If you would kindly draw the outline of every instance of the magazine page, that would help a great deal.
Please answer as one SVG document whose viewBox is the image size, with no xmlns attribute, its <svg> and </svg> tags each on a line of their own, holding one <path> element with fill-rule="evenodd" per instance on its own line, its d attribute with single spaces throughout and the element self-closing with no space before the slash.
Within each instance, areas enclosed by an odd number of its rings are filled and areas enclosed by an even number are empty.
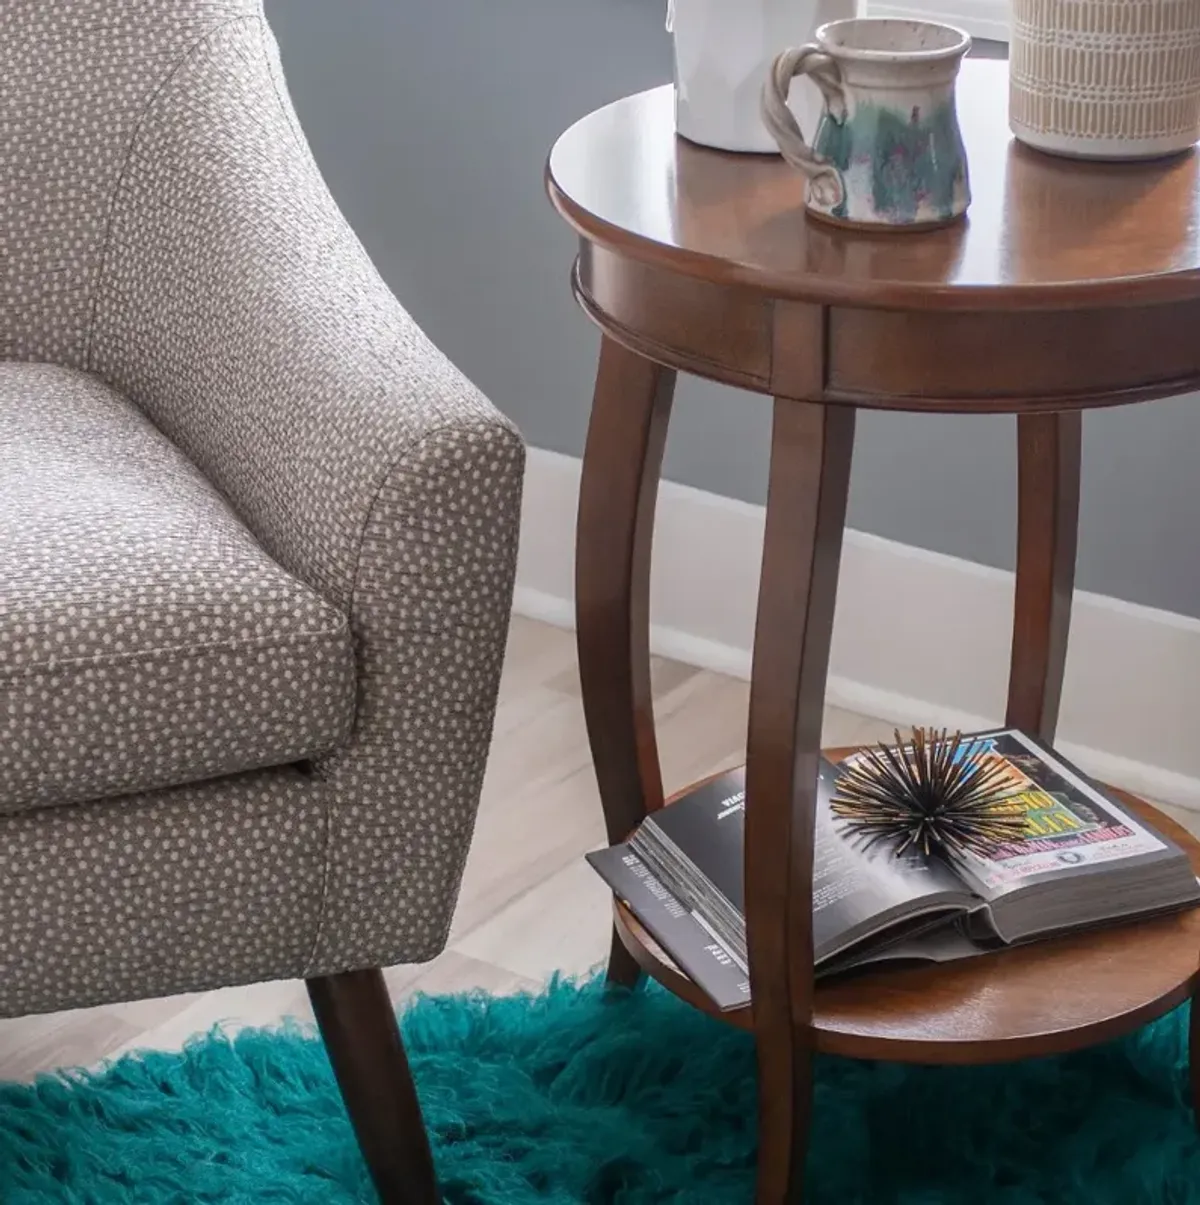
<svg viewBox="0 0 1200 1205">
<path fill-rule="evenodd" d="M 989 901 L 1034 883 L 1096 869 L 1114 861 L 1167 853 L 1168 845 L 1047 749 L 1015 729 L 980 735 L 984 757 L 1002 763 L 1025 817 L 1025 834 L 1019 839 L 994 846 L 984 855 L 976 853 L 963 857 L 963 876 Z"/>
<path fill-rule="evenodd" d="M 990 948 L 971 937 L 962 923 L 953 918 L 937 920 L 923 930 L 878 947 L 870 943 L 852 950 L 824 964 L 818 973 L 821 978 L 854 970 L 876 969 L 882 966 L 896 967 L 956 961 L 988 953 Z"/>
<path fill-rule="evenodd" d="M 830 803 L 836 787 L 838 767 L 821 758 L 816 805 L 813 876 L 814 946 L 818 960 L 884 928 L 943 909 L 962 909 L 977 902 L 959 878 L 940 861 L 914 854 L 897 859 L 891 849 L 878 846 L 870 849 L 830 813 Z M 721 921 L 704 886 L 706 880 L 730 903 L 735 920 L 744 926 L 743 860 L 746 806 L 744 770 L 738 769 L 711 781 L 648 819 L 642 830 L 654 829 L 673 842 L 679 856 L 660 861 L 662 849 L 649 841 L 645 830 L 633 838 L 634 849 L 676 895 L 698 911 L 720 932 Z M 741 942 L 729 943 L 744 957 L 744 935 Z M 693 866 L 696 874 L 688 874 L 683 858 Z"/>
<path fill-rule="evenodd" d="M 939 912 L 960 912 L 978 901 L 946 864 L 913 850 L 898 858 L 890 846 L 879 844 L 871 848 L 855 837 L 847 825 L 833 816 L 829 806 L 836 782 L 836 768 L 822 759 L 815 832 L 813 875 L 813 930 L 815 956 L 819 962 L 895 925 L 899 936 L 907 932 L 906 923 Z"/>
</svg>

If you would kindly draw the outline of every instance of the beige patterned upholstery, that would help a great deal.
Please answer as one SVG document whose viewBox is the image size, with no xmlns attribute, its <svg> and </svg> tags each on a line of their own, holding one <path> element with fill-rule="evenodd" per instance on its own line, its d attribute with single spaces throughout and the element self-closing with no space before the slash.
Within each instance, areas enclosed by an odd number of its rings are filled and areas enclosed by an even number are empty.
<svg viewBox="0 0 1200 1205">
<path fill-rule="evenodd" d="M 346 738 L 353 722 L 355 671 L 346 615 L 273 563 L 209 483 L 132 404 L 74 369 L 0 362 L 0 568 L 5 582 L 0 597 L 0 813 L 143 790 L 326 754 Z"/>
<path fill-rule="evenodd" d="M 491 728 L 512 588 L 524 449 L 513 427 L 436 351 L 383 285 L 325 190 L 295 120 L 258 0 L 6 0 L 0 21 L 0 359 L 51 362 L 93 374 L 135 404 L 220 493 L 273 561 L 348 621 L 354 645 L 356 697 L 352 732 L 334 749 L 300 770 L 282 767 L 136 796 L 34 810 L 0 822 L 0 1014 L 17 1013 L 285 975 L 309 975 L 430 958 L 443 947 L 472 828 Z M 14 433 L 0 413 L 0 447 Z M 326 688 L 337 697 L 336 658 Z"/>
</svg>

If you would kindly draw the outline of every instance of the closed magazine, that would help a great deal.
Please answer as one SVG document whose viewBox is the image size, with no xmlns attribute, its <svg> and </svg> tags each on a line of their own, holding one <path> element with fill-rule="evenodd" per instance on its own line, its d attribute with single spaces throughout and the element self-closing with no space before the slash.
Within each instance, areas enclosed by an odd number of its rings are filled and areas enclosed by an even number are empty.
<svg viewBox="0 0 1200 1205">
<path fill-rule="evenodd" d="M 634 853 L 624 846 L 615 846 L 588 854 L 587 859 L 631 910 L 655 940 L 672 959 L 721 1009 L 726 1010 L 746 1004 L 749 999 L 749 983 L 746 970 L 705 926 L 703 921 L 665 889 Z"/>
</svg>

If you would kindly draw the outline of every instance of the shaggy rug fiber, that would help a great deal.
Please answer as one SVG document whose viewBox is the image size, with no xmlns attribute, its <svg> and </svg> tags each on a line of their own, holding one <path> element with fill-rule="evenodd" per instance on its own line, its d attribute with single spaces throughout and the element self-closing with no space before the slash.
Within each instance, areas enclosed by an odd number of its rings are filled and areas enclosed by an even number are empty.
<svg viewBox="0 0 1200 1205">
<path fill-rule="evenodd" d="M 751 1042 L 654 989 L 606 999 L 596 985 L 558 983 L 537 996 L 420 998 L 404 1014 L 404 1028 L 449 1205 L 749 1205 L 755 1145 L 754 1068 Z M 807 1201 L 820 1205 L 1200 1205 L 1200 1149 L 1186 1095 L 1186 1009 L 1121 1042 L 1072 1056 L 980 1069 L 926 1069 L 825 1059 L 820 1063 Z M 97 1072 L 74 1072 L 0 1089 L 0 1200 L 6 1205 L 165 1202 L 345 1203 L 374 1201 L 321 1045 L 298 1029 L 197 1037 L 182 1054 L 151 1053 L 123 1059 Z"/>
</svg>

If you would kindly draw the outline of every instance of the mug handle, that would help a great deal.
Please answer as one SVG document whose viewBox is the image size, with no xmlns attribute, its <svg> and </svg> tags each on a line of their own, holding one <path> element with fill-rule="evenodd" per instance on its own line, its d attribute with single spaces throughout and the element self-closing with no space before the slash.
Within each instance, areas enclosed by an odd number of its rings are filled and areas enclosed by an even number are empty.
<svg viewBox="0 0 1200 1205">
<path fill-rule="evenodd" d="M 810 195 L 824 208 L 834 209 L 844 201 L 845 191 L 841 174 L 829 160 L 812 149 L 805 139 L 798 123 L 787 102 L 792 80 L 799 75 L 808 75 L 821 91 L 829 119 L 841 124 L 846 118 L 846 107 L 840 69 L 837 61 L 813 43 L 785 51 L 776 57 L 764 83 L 761 96 L 761 112 L 764 123 L 778 145 L 783 158 L 806 175 L 810 182 Z"/>
</svg>

